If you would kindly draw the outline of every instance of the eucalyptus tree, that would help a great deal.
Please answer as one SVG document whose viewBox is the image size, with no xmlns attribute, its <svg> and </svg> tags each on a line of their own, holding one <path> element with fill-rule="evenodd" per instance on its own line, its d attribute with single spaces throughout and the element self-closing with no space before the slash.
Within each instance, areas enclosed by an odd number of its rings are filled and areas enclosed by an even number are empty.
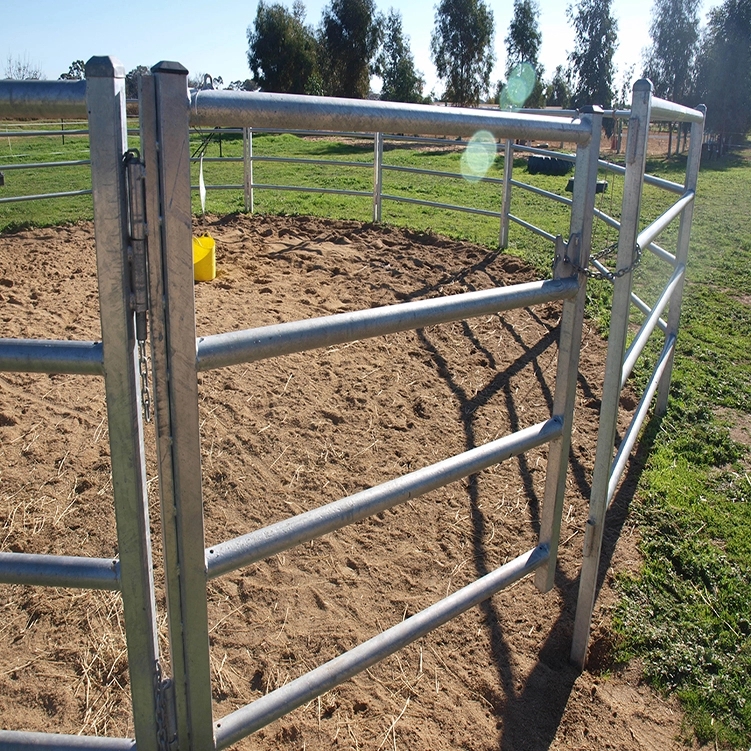
<svg viewBox="0 0 751 751">
<path fill-rule="evenodd" d="M 751 129 L 751 0 L 727 0 L 710 11 L 707 27 L 702 39 L 699 53 L 697 90 L 699 98 L 707 105 L 707 127 L 721 135 L 726 142 L 732 137 L 741 138 Z"/>
<path fill-rule="evenodd" d="M 370 74 L 376 69 L 373 65 L 382 37 L 382 20 L 372 0 L 331 0 L 330 4 L 324 8 L 319 33 L 320 61 L 324 92 L 334 96 L 358 98 L 367 98 L 370 87 Z"/>
<path fill-rule="evenodd" d="M 248 65 L 258 85 L 263 91 L 305 94 L 308 81 L 315 72 L 317 65 L 317 43 L 313 31 L 305 25 L 305 8 L 301 0 L 296 0 L 291 12 L 281 3 L 268 4 L 261 0 L 258 5 L 253 28 L 247 28 L 248 49 L 247 54 Z"/>
<path fill-rule="evenodd" d="M 476 105 L 488 91 L 491 71 L 495 60 L 493 50 L 494 26 L 493 13 L 482 0 L 441 0 L 436 9 L 434 29 L 431 38 L 431 56 L 440 79 L 446 83 L 444 98 L 449 102 L 460 105 Z"/>
<path fill-rule="evenodd" d="M 402 25 L 402 15 L 392 7 L 384 23 L 384 34 L 383 45 L 377 59 L 377 71 L 383 81 L 381 99 L 390 101 L 419 102 L 423 100 L 422 93 L 425 82 L 420 73 L 415 69 L 414 60 L 409 44 L 409 38 L 404 36 Z"/>
<path fill-rule="evenodd" d="M 573 106 L 578 107 L 589 104 L 595 104 L 610 108 L 614 95 L 613 84 L 615 71 L 613 59 L 617 44 L 617 22 L 611 12 L 612 0 L 579 0 L 578 5 L 567 7 L 567 16 L 575 31 L 575 42 L 574 49 L 568 56 L 571 68 L 573 88 Z"/>
</svg>

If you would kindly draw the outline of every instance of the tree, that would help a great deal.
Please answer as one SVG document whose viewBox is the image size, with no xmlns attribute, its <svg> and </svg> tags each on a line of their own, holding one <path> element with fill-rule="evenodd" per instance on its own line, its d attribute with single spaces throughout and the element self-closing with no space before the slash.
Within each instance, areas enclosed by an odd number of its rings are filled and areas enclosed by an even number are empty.
<svg viewBox="0 0 751 751">
<path fill-rule="evenodd" d="M 614 95 L 613 87 L 614 71 L 613 58 L 617 44 L 617 23 L 611 13 L 611 0 L 580 0 L 575 10 L 571 5 L 567 9 L 567 16 L 575 31 L 575 48 L 569 55 L 573 80 L 573 105 L 578 108 L 584 105 L 595 104 L 607 108 L 611 106 Z"/>
<path fill-rule="evenodd" d="M 697 89 L 700 98 L 707 106 L 707 126 L 722 136 L 726 143 L 732 135 L 744 135 L 751 127 L 751 0 L 725 0 L 721 5 L 711 10 L 699 53 Z"/>
<path fill-rule="evenodd" d="M 146 66 L 140 65 L 127 73 L 125 78 L 126 94 L 126 99 L 137 99 L 139 94 L 138 87 L 138 80 L 140 76 L 150 74 L 150 69 Z"/>
<path fill-rule="evenodd" d="M 331 0 L 331 4 L 324 8 L 319 36 L 319 41 L 321 56 L 322 80 L 326 93 L 335 96 L 358 98 L 365 98 L 369 95 L 371 66 L 380 45 L 382 34 L 382 21 L 376 12 L 374 0 Z"/>
<path fill-rule="evenodd" d="M 248 64 L 260 88 L 269 92 L 304 93 L 309 79 L 316 72 L 317 60 L 317 42 L 311 29 L 304 24 L 305 10 L 302 0 L 295 0 L 291 14 L 280 2 L 269 5 L 260 0 L 253 29 L 248 28 L 247 33 L 249 48 L 247 54 Z"/>
<path fill-rule="evenodd" d="M 548 85 L 546 95 L 546 102 L 547 106 L 556 106 L 567 110 L 571 105 L 571 90 L 569 76 L 569 72 L 564 70 L 563 65 L 557 65 L 552 81 Z"/>
<path fill-rule="evenodd" d="M 492 12 L 482 0 L 441 0 L 436 10 L 435 25 L 431 38 L 431 57 L 436 67 L 439 79 L 446 82 L 445 100 L 460 105 L 476 105 L 488 90 L 491 71 L 495 60 L 493 50 L 494 25 Z"/>
<path fill-rule="evenodd" d="M 7 58 L 4 75 L 4 78 L 16 80 L 40 80 L 43 76 L 43 72 L 39 66 L 29 61 L 25 55 L 23 58 L 13 56 L 9 54 Z"/>
<path fill-rule="evenodd" d="M 699 22 L 698 11 L 701 0 L 654 0 L 650 30 L 652 42 L 645 55 L 644 76 L 650 78 L 654 86 L 655 93 L 659 96 L 685 105 L 692 86 L 692 72 L 694 68 L 696 50 L 699 37 Z"/>
<path fill-rule="evenodd" d="M 76 60 L 70 64 L 68 72 L 60 75 L 58 80 L 83 80 L 85 77 L 85 64 L 83 60 Z"/>
<path fill-rule="evenodd" d="M 514 0 L 514 12 L 507 36 L 504 41 L 506 48 L 506 76 L 507 78 L 514 67 L 524 62 L 530 63 L 534 68 L 539 78 L 543 72 L 538 59 L 542 38 L 538 23 L 540 11 L 539 6 L 536 0 Z"/>
<path fill-rule="evenodd" d="M 402 29 L 402 15 L 392 7 L 384 24 L 384 37 L 383 46 L 377 60 L 377 71 L 383 80 L 381 95 L 381 100 L 409 102 L 419 102 L 423 101 L 422 92 L 425 81 L 414 66 L 414 59 L 409 46 L 408 38 L 404 37 Z"/>
</svg>

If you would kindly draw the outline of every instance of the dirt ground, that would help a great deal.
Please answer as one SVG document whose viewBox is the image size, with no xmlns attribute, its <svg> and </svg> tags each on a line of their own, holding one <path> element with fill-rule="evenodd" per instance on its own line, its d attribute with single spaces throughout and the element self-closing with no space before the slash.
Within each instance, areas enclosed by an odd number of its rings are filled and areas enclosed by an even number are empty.
<svg viewBox="0 0 751 751">
<path fill-rule="evenodd" d="M 202 374 L 199 379 L 207 546 L 387 480 L 547 418 L 553 397 L 559 306 L 547 305 Z M 641 684 L 639 665 L 613 665 L 611 624 L 614 573 L 639 567 L 636 536 L 626 514 L 639 469 L 637 456 L 610 517 L 589 665 L 581 675 L 568 662 L 606 344 L 588 327 L 583 346 L 575 426 L 556 589 L 542 596 L 528 578 L 236 746 L 243 749 L 415 749 L 530 750 L 673 749 L 691 747 L 679 708 Z M 217 719 L 387 628 L 535 545 L 547 454 L 544 446 L 465 480 L 208 584 L 214 713 Z M 195 286 L 199 335 L 531 280 L 536 277 L 521 261 L 478 246 L 382 226 L 300 217 L 230 217 L 207 220 L 218 247 L 218 278 Z M 101 378 L 4 373 L 0 375 L 0 551 L 116 556 L 106 415 Z M 117 594 L 1 585 L 0 598 L 0 724 L 3 728 L 122 736 L 132 733 L 123 619 Z M 92 226 L 86 223 L 52 230 L 29 230 L 0 236 L 0 309 L 3 337 L 97 339 L 100 331 Z M 157 573 L 159 569 L 158 485 L 153 457 L 153 429 L 147 425 L 149 483 Z M 161 647 L 167 653 L 165 617 L 160 618 Z M 626 395 L 623 416 L 635 406 Z"/>
</svg>

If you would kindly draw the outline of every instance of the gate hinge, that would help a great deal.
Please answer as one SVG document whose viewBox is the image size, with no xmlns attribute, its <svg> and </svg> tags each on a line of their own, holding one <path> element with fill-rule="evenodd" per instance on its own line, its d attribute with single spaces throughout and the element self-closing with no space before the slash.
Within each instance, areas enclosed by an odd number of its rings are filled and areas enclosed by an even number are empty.
<svg viewBox="0 0 751 751">
<path fill-rule="evenodd" d="M 148 229 L 145 206 L 145 168 L 138 151 L 134 149 L 128 151 L 124 156 L 127 183 L 129 210 L 129 235 L 128 258 L 130 269 L 130 305 L 135 315 L 136 339 L 138 343 L 139 366 L 142 406 L 145 421 L 149 422 L 151 418 L 151 402 L 148 384 L 148 372 L 146 352 L 147 330 L 147 317 L 149 306 L 148 283 L 148 266 L 147 245 Z"/>
</svg>

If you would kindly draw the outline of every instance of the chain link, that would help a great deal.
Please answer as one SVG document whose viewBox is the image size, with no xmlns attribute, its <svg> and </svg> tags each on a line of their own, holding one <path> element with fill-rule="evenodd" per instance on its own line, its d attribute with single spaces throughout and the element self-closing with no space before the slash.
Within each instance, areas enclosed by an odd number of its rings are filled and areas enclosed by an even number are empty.
<svg viewBox="0 0 751 751">
<path fill-rule="evenodd" d="M 636 243 L 634 257 L 632 263 L 627 267 L 614 271 L 584 268 L 573 262 L 568 255 L 561 256 L 556 254 L 552 265 L 553 270 L 560 261 L 573 267 L 575 271 L 585 274 L 588 278 L 593 279 L 605 280 L 613 282 L 636 269 L 640 264 L 642 257 L 642 250 L 638 243 Z M 612 244 L 595 254 L 590 256 L 590 264 L 597 261 L 598 262 L 616 252 L 618 247 L 618 242 Z"/>
<path fill-rule="evenodd" d="M 168 703 L 167 690 L 171 684 L 170 679 L 164 680 L 163 677 L 160 662 L 157 660 L 155 664 L 154 679 L 154 693 L 156 704 L 157 739 L 159 751 L 170 751 L 176 739 L 176 735 L 171 736 L 167 718 L 168 712 L 167 701 Z"/>
<path fill-rule="evenodd" d="M 148 366 L 145 341 L 138 341 L 138 349 L 139 369 L 141 388 L 141 402 L 145 422 L 148 423 L 151 421 L 151 397 L 148 382 Z"/>
</svg>

